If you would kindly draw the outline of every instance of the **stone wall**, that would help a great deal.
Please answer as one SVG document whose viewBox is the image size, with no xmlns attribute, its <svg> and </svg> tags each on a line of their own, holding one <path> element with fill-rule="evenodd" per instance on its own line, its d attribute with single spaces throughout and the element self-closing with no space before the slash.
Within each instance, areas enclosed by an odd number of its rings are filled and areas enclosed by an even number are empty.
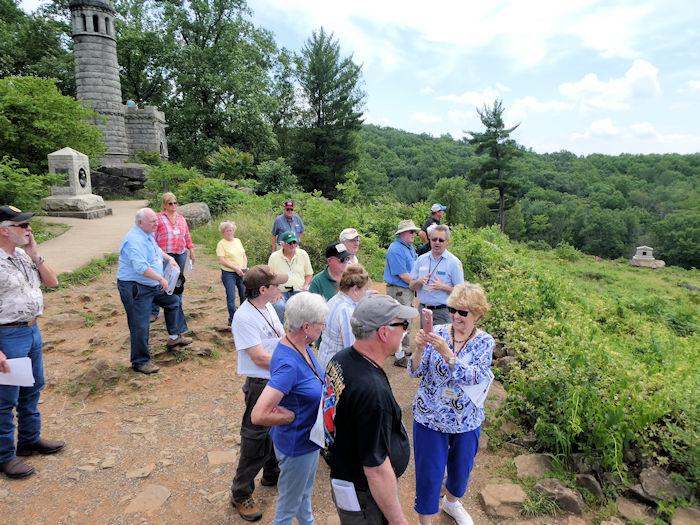
<svg viewBox="0 0 700 525">
<path fill-rule="evenodd" d="M 147 106 L 140 108 L 136 106 L 125 106 L 125 124 L 129 147 L 129 154 L 134 157 L 140 148 L 150 152 L 154 151 L 159 152 L 163 160 L 167 160 L 168 156 L 167 143 L 165 133 L 166 127 L 164 113 L 160 111 L 154 106 Z"/>
</svg>

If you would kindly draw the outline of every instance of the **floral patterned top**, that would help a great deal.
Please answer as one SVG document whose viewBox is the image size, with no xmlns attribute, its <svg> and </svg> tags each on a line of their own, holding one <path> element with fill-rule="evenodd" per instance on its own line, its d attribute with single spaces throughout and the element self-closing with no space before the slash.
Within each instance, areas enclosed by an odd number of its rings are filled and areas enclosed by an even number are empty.
<svg viewBox="0 0 700 525">
<path fill-rule="evenodd" d="M 489 380 L 492 353 L 495 343 L 492 336 L 482 331 L 458 354 L 454 369 L 450 369 L 449 365 L 430 343 L 426 345 L 421 361 L 414 372 L 411 371 L 412 365 L 410 360 L 407 367 L 410 377 L 422 377 L 413 405 L 413 416 L 415 421 L 436 431 L 452 434 L 468 432 L 479 427 L 485 418 L 484 407 L 476 407 L 462 387 L 476 384 Z M 435 333 L 446 340 L 450 348 L 454 350 L 450 341 L 449 325 L 440 325 L 435 327 Z"/>
</svg>

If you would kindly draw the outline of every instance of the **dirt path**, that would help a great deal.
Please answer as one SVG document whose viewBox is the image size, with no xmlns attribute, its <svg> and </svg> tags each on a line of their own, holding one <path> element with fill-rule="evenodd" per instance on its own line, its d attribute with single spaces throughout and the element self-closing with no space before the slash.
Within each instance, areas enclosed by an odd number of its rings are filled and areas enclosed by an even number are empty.
<svg viewBox="0 0 700 525">
<path fill-rule="evenodd" d="M 44 336 L 47 385 L 41 399 L 44 437 L 66 439 L 67 449 L 56 456 L 35 456 L 29 459 L 38 472 L 27 480 L 0 479 L 0 522 L 22 525 L 57 524 L 207 524 L 244 523 L 228 503 L 229 488 L 236 465 L 243 400 L 241 389 L 243 379 L 236 374 L 236 356 L 228 326 L 224 292 L 214 257 L 202 255 L 188 281 L 184 299 L 189 326 L 196 338 L 187 355 L 177 356 L 165 351 L 166 334 L 162 320 L 152 325 L 151 346 L 162 372 L 149 377 L 128 370 L 128 331 L 113 272 L 89 285 L 45 295 L 46 313 L 40 324 Z M 503 460 L 498 454 L 481 449 L 464 503 L 477 524 L 489 524 L 475 497 Z M 418 383 L 388 360 L 384 366 L 403 411 L 406 428 L 412 428 L 411 403 Z M 313 507 L 318 525 L 339 523 L 328 490 L 328 468 L 321 462 L 313 493 Z M 150 485 L 164 486 L 170 497 L 150 513 L 133 512 L 132 502 Z M 403 508 L 411 523 L 418 522 L 413 508 L 413 463 L 400 481 L 400 494 Z M 264 511 L 262 523 L 272 523 L 277 489 L 256 485 L 255 496 Z M 97 363 L 108 366 L 107 372 L 80 375 Z M 453 524 L 453 520 L 442 513 L 432 523 Z M 215 456 L 218 451 L 229 452 L 219 465 Z"/>
</svg>

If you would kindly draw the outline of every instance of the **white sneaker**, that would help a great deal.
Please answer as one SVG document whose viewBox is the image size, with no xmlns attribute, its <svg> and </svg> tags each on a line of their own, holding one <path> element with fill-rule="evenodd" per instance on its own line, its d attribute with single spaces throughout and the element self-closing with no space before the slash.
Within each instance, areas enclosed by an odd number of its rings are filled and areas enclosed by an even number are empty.
<svg viewBox="0 0 700 525">
<path fill-rule="evenodd" d="M 464 508 L 460 501 L 458 499 L 454 504 L 450 504 L 447 500 L 446 496 L 443 496 L 442 503 L 442 510 L 446 513 L 453 518 L 458 525 L 474 525 L 472 518 Z"/>
</svg>

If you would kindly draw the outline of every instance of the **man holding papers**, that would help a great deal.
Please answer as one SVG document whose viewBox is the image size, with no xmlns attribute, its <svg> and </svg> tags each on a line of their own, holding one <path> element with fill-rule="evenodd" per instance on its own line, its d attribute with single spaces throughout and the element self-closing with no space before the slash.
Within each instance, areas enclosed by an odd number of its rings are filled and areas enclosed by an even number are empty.
<svg viewBox="0 0 700 525">
<path fill-rule="evenodd" d="M 62 450 L 66 444 L 62 441 L 52 441 L 41 438 L 41 419 L 38 407 L 40 392 L 44 386 L 42 339 L 36 320 L 43 314 L 43 298 L 40 286 L 56 287 L 58 283 L 55 273 L 37 253 L 37 245 L 28 221 L 33 213 L 24 213 L 12 206 L 0 206 L 0 374 L 10 374 L 13 365 L 7 359 L 29 358 L 34 385 L 28 386 L 0 384 L 0 471 L 10 478 L 23 478 L 32 474 L 35 468 L 20 460 L 17 456 L 30 456 L 35 452 L 41 454 L 51 454 Z M 15 450 L 14 410 L 18 421 L 18 442 Z"/>
<path fill-rule="evenodd" d="M 392 392 L 388 379 L 381 366 L 385 359 L 399 350 L 410 320 L 419 314 L 415 308 L 401 305 L 397 300 L 388 296 L 375 294 L 359 300 L 350 321 L 355 340 L 354 345 L 335 354 L 326 368 L 324 388 L 324 420 L 329 446 L 327 460 L 330 467 L 332 494 L 342 525 L 359 524 L 408 524 L 398 499 L 397 480 L 407 468 L 410 456 L 409 439 L 401 420 L 401 410 Z"/>
<path fill-rule="evenodd" d="M 149 208 L 142 208 L 136 214 L 135 225 L 123 239 L 120 247 L 117 277 L 117 285 L 126 313 L 130 332 L 131 354 L 131 362 L 133 370 L 146 374 L 158 373 L 159 368 L 150 362 L 150 353 L 148 341 L 150 333 L 150 320 L 152 305 L 156 304 L 163 308 L 167 331 L 170 335 L 167 344 L 168 348 L 190 344 L 193 339 L 180 335 L 188 330 L 179 295 L 166 293 L 169 287 L 168 279 L 164 275 L 164 260 L 179 274 L 180 270 L 176 260 L 161 249 L 153 237 L 158 225 L 158 219 L 154 211 Z"/>
</svg>

